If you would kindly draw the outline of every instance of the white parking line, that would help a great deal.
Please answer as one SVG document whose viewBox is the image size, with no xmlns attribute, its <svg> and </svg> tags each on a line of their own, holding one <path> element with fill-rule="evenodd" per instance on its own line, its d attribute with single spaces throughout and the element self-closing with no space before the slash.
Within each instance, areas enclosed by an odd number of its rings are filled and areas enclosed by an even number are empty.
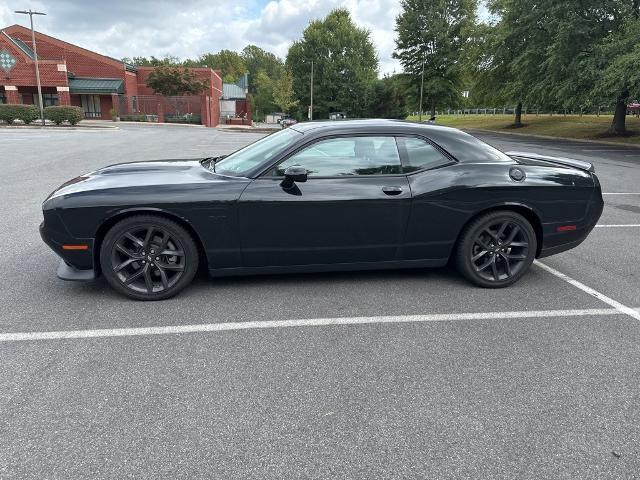
<svg viewBox="0 0 640 480">
<path fill-rule="evenodd" d="M 328 318 L 264 321 L 232 322 L 205 324 L 146 327 L 102 329 L 37 332 L 6 333 L 0 334 L 0 342 L 7 342 L 112 337 L 119 337 L 214 332 L 237 330 L 243 330 L 342 325 L 381 324 L 420 323 L 428 322 L 508 319 L 518 320 L 536 318 L 571 317 L 610 315 L 619 315 L 628 313 L 619 308 L 594 309 L 490 312 L 414 315 Z"/>
<path fill-rule="evenodd" d="M 624 305 L 609 297 L 557 270 L 537 260 L 534 263 L 548 272 L 592 296 L 611 306 L 612 307 L 622 313 L 630 316 L 637 320 L 640 320 L 640 312 Z"/>
<path fill-rule="evenodd" d="M 632 192 L 611 192 L 607 193 L 602 193 L 602 195 L 640 195 L 640 193 Z"/>
<path fill-rule="evenodd" d="M 600 224 L 596 225 L 596 228 L 627 228 L 640 227 L 640 224 Z"/>
</svg>

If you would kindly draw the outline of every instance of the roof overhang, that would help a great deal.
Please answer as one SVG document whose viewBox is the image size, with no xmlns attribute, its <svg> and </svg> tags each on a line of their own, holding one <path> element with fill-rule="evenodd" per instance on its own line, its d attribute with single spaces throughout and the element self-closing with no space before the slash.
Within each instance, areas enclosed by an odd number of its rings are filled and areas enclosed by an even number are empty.
<svg viewBox="0 0 640 480">
<path fill-rule="evenodd" d="M 84 78 L 76 77 L 74 78 L 69 78 L 69 89 L 70 93 L 101 94 L 120 94 L 124 93 L 124 82 L 122 79 L 104 78 Z"/>
</svg>

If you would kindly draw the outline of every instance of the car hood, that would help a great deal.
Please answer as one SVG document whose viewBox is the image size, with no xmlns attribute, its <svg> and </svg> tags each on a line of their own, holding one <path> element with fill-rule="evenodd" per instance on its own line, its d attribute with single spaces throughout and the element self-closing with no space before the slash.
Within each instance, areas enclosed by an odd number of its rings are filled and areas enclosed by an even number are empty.
<svg viewBox="0 0 640 480">
<path fill-rule="evenodd" d="M 168 160 L 147 161 L 117 164 L 105 167 L 82 175 L 66 182 L 49 195 L 45 201 L 58 197 L 64 197 L 85 192 L 126 188 L 136 188 L 186 185 L 187 184 L 194 184 L 236 181 L 247 181 L 247 179 L 225 176 L 214 173 L 202 165 L 202 159 L 172 159 Z"/>
</svg>

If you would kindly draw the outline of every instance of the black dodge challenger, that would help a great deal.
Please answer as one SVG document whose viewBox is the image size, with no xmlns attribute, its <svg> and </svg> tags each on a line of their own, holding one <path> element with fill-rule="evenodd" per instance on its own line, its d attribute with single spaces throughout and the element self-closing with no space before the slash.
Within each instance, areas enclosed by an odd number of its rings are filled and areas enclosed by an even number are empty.
<svg viewBox="0 0 640 480">
<path fill-rule="evenodd" d="M 172 160 L 118 164 L 72 179 L 53 192 L 43 203 L 42 239 L 62 258 L 57 273 L 64 280 L 91 280 L 101 273 L 116 290 L 134 299 L 155 300 L 171 297 L 189 285 L 201 263 L 215 276 L 271 273 L 443 266 L 451 260 L 468 280 L 482 287 L 505 287 L 522 277 L 536 257 L 544 257 L 570 249 L 582 243 L 598 220 L 604 208 L 600 185 L 591 164 L 576 160 L 513 152 L 506 154 L 459 130 L 443 127 L 388 120 L 301 123 L 268 136 L 228 156 L 193 160 Z"/>
</svg>

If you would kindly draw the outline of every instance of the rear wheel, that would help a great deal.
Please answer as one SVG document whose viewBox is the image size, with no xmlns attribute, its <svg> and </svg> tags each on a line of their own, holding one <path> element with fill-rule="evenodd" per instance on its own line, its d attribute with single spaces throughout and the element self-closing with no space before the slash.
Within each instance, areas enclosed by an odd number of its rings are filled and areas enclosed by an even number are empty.
<svg viewBox="0 0 640 480">
<path fill-rule="evenodd" d="M 131 298 L 142 300 L 159 300 L 169 298 L 177 294 L 191 282 L 197 270 L 198 264 L 198 250 L 191 236 L 185 229 L 175 222 L 162 217 L 150 215 L 137 215 L 125 219 L 113 226 L 105 236 L 100 253 L 100 263 L 103 274 L 113 288 Z"/>
<path fill-rule="evenodd" d="M 455 260 L 459 271 L 469 280 L 477 285 L 487 288 L 496 288 L 505 287 L 512 284 L 522 277 L 534 260 L 537 247 L 536 235 L 530 223 L 520 214 L 509 211 L 495 211 L 482 216 L 471 222 L 464 230 L 458 243 Z"/>
</svg>

